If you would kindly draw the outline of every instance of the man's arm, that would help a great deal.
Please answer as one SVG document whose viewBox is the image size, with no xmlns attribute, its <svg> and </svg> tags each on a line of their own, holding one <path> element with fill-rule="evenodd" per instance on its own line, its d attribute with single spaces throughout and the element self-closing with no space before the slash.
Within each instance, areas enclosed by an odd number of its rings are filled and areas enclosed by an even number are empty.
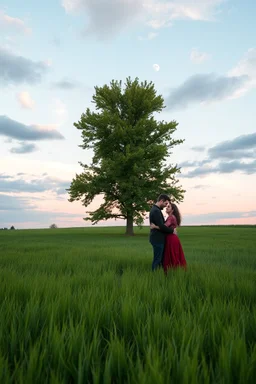
<svg viewBox="0 0 256 384">
<path fill-rule="evenodd" d="M 174 232 L 174 228 L 170 227 L 165 226 L 167 225 L 162 224 L 160 226 L 159 224 L 159 229 L 161 232 L 170 233 L 172 234 Z"/>
<path fill-rule="evenodd" d="M 165 225 L 164 224 L 162 215 L 160 211 L 155 211 L 154 214 L 152 218 L 152 222 L 157 226 L 158 226 L 160 231 L 166 233 L 171 233 L 171 235 L 174 231 L 174 229 Z"/>
<path fill-rule="evenodd" d="M 154 224 L 151 223 L 150 228 L 153 229 L 160 230 L 160 228 L 159 227 L 154 225 Z M 177 229 L 173 227 L 167 227 L 169 228 L 173 228 L 173 234 L 176 234 L 177 236 Z M 167 228 L 166 224 L 165 225 Z"/>
</svg>

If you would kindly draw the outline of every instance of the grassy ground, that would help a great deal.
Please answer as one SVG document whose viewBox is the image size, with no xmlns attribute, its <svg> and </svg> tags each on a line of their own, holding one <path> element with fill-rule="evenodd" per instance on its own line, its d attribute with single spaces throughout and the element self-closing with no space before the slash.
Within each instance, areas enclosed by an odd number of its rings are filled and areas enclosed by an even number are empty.
<svg viewBox="0 0 256 384">
<path fill-rule="evenodd" d="M 189 270 L 170 272 L 166 279 L 161 271 L 151 273 L 152 252 L 146 228 L 137 232 L 134 238 L 123 237 L 124 228 L 102 228 L 17 231 L 0 231 L 0 383 L 143 383 L 147 384 L 184 383 L 256 383 L 256 227 L 183 227 L 179 231 Z"/>
</svg>

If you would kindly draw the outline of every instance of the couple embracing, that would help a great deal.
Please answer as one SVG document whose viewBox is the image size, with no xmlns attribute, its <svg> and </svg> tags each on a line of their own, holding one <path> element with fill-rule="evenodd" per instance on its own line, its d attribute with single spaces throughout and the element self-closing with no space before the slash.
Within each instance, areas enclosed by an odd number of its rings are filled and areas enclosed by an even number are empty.
<svg viewBox="0 0 256 384">
<path fill-rule="evenodd" d="M 150 242 L 153 248 L 153 256 L 152 269 L 153 271 L 160 267 L 163 267 L 166 273 L 169 268 L 186 267 L 186 262 L 181 244 L 176 229 L 181 224 L 181 219 L 179 211 L 176 205 L 172 203 L 168 195 L 162 194 L 158 198 L 156 203 L 151 209 L 149 218 L 150 220 Z M 162 211 L 165 207 L 168 218 L 165 220 Z"/>
</svg>

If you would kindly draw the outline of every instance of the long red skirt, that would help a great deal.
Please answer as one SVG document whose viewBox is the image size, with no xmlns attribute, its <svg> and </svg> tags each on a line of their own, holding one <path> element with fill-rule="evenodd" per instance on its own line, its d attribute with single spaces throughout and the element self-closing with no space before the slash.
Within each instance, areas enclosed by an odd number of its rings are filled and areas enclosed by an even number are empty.
<svg viewBox="0 0 256 384">
<path fill-rule="evenodd" d="M 163 266 L 165 273 L 170 268 L 174 268 L 181 267 L 186 268 L 186 262 L 183 250 L 178 236 L 174 234 L 170 234 L 166 236 L 164 253 L 163 262 Z"/>
</svg>

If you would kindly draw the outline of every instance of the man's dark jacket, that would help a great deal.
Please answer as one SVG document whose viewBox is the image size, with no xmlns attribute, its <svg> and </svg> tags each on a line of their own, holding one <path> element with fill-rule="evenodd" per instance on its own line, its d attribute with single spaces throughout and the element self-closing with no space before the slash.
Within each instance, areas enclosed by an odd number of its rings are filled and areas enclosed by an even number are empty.
<svg viewBox="0 0 256 384">
<path fill-rule="evenodd" d="M 151 209 L 149 217 L 149 221 L 154 224 L 160 228 L 160 230 L 156 229 L 151 229 L 150 232 L 150 241 L 154 243 L 164 243 L 165 241 L 165 236 L 168 234 L 173 233 L 173 228 L 170 228 L 164 225 L 165 221 L 163 216 L 162 211 L 157 205 L 154 205 Z"/>
</svg>

